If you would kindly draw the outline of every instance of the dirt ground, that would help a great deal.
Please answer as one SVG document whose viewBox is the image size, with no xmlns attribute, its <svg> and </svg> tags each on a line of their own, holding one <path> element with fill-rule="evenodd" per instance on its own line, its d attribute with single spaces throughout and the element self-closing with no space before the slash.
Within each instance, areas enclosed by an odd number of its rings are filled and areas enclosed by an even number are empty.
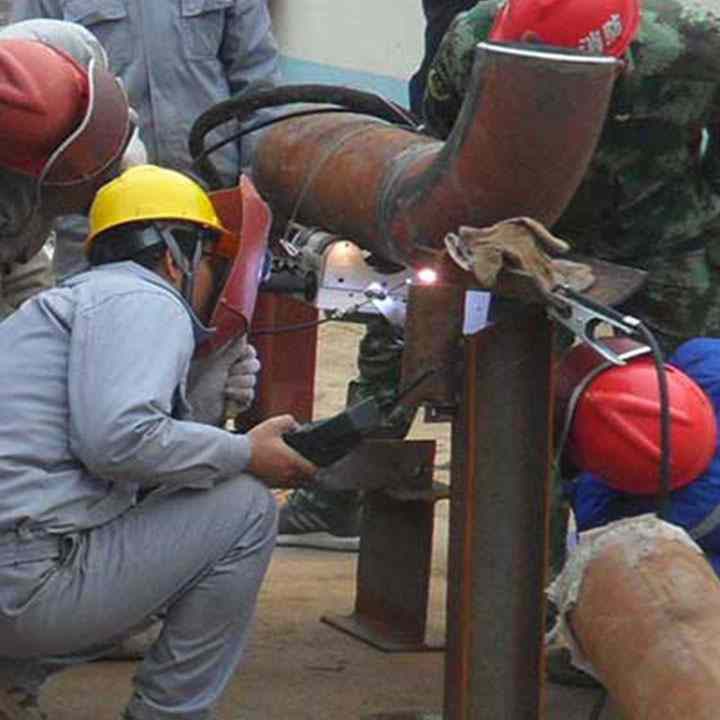
<svg viewBox="0 0 720 720">
<path fill-rule="evenodd" d="M 218 710 L 219 720 L 338 720 L 387 716 L 401 718 L 397 713 L 432 713 L 427 719 L 440 717 L 443 700 L 443 652 L 386 654 L 338 631 L 319 620 L 326 613 L 350 613 L 353 608 L 357 555 L 295 548 L 277 548 L 261 593 L 254 633 L 245 662 L 237 672 Z M 42 701 L 52 720 L 109 720 L 117 718 L 129 694 L 134 663 L 104 661 L 67 671 L 52 681 Z M 349 324 L 332 324 L 321 327 L 316 407 L 318 417 L 342 408 L 347 380 L 353 376 L 356 349 L 363 327 Z M 437 504 L 428 637 L 432 641 L 442 641 L 444 635 L 447 502 Z M 547 719 L 585 720 L 590 717 L 599 692 L 548 685 L 546 715 Z M 425 425 L 417 421 L 410 436 L 417 438 L 435 438 L 438 442 L 437 462 L 441 469 L 448 460 L 448 425 Z M 437 480 L 447 481 L 447 470 L 437 469 Z M 613 714 L 603 713 L 600 718 L 608 720 Z"/>
</svg>

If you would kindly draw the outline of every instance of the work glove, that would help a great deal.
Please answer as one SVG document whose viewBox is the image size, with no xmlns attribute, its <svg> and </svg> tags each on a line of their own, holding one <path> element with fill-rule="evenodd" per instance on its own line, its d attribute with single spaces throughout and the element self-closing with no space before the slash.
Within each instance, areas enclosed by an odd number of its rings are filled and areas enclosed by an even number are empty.
<svg viewBox="0 0 720 720">
<path fill-rule="evenodd" d="M 188 380 L 188 399 L 193 410 L 193 420 L 217 426 L 223 425 L 226 415 L 235 415 L 249 408 L 254 399 L 257 376 L 261 366 L 254 348 L 244 335 L 231 340 L 220 349 L 206 356 L 194 358 L 191 364 Z"/>
<path fill-rule="evenodd" d="M 229 368 L 225 389 L 226 406 L 229 400 L 238 413 L 248 409 L 254 400 L 257 375 L 261 367 L 255 348 L 246 341 L 236 360 Z"/>
<path fill-rule="evenodd" d="M 525 283 L 525 290 L 519 284 L 520 292 L 507 293 L 516 297 L 526 291 L 528 300 L 537 301 L 539 295 L 546 298 L 552 289 L 570 272 L 568 261 L 556 267 L 550 254 L 564 254 L 571 248 L 565 241 L 552 235 L 541 223 L 529 217 L 519 217 L 502 221 L 494 225 L 482 228 L 460 227 L 458 234 L 450 233 L 445 237 L 445 245 L 451 257 L 459 266 L 473 274 L 481 288 L 502 293 L 498 287 L 499 281 L 504 280 L 507 286 L 512 280 L 501 271 L 514 271 L 530 279 L 531 283 Z M 586 272 L 592 274 L 588 267 Z"/>
</svg>

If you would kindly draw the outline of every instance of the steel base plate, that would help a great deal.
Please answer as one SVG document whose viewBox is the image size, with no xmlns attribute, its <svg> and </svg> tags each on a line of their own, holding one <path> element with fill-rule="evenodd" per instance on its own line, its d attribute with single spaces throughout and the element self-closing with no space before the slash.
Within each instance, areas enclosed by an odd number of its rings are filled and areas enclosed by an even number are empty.
<svg viewBox="0 0 720 720">
<path fill-rule="evenodd" d="M 444 643 L 431 643 L 389 634 L 388 629 L 370 621 L 357 614 L 343 615 L 331 614 L 322 616 L 321 620 L 335 628 L 352 636 L 380 650 L 390 653 L 413 652 L 432 652 L 445 651 Z"/>
<path fill-rule="evenodd" d="M 423 712 L 390 713 L 386 713 L 375 715 L 364 716 L 361 720 L 443 720 L 443 716 L 439 714 Z"/>
</svg>

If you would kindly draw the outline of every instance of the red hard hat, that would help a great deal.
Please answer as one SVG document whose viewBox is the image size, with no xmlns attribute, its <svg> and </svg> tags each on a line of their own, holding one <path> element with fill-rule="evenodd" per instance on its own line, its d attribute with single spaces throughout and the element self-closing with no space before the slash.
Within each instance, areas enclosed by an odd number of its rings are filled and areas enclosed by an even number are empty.
<svg viewBox="0 0 720 720">
<path fill-rule="evenodd" d="M 0 106 L 2 110 L 2 133 L 0 137 L 0 164 L 23 173 L 39 176 L 51 154 L 71 133 L 79 124 L 87 109 L 89 94 L 88 77 L 85 69 L 68 55 L 38 41 L 15 39 L 0 40 Z"/>
<path fill-rule="evenodd" d="M 18 227 L 4 230 L 4 235 L 20 237 L 36 215 L 41 213 L 47 220 L 62 214 L 86 211 L 96 190 L 116 173 L 132 131 L 128 101 L 122 86 L 106 68 L 93 59 L 86 69 L 66 53 L 38 40 L 0 38 L 0 114 L 2 125 L 0 136 L 0 166 L 26 176 L 35 182 L 37 190 L 33 210 Z M 30 257 L 38 248 L 30 246 L 20 253 L 21 259 Z"/>
<path fill-rule="evenodd" d="M 567 352 L 560 362 L 557 383 L 558 412 L 564 417 L 569 457 L 578 468 L 598 474 L 614 489 L 635 494 L 653 494 L 659 491 L 661 450 L 660 403 L 657 373 L 648 348 L 625 338 L 608 340 L 609 345 L 628 361 L 622 366 L 613 365 L 585 345 L 576 346 Z M 715 454 L 717 439 L 717 423 L 712 405 L 702 389 L 687 375 L 671 365 L 666 365 L 671 425 L 671 489 L 677 489 L 690 483 L 706 470 Z"/>
<path fill-rule="evenodd" d="M 490 39 L 496 41 L 523 41 L 527 33 L 531 33 L 543 44 L 576 49 L 593 54 L 622 56 L 633 39 L 639 26 L 641 11 L 641 0 L 507 0 L 499 11 L 490 34 Z"/>
</svg>

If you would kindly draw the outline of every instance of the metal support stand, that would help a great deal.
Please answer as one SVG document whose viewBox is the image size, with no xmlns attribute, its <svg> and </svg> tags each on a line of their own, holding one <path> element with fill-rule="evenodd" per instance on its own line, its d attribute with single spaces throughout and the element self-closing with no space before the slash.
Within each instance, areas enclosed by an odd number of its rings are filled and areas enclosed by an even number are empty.
<svg viewBox="0 0 720 720">
<path fill-rule="evenodd" d="M 541 717 L 541 706 L 547 553 L 550 455 L 552 327 L 542 308 L 518 305 L 514 314 L 468 340 L 466 350 L 462 409 L 453 426 L 447 644 L 444 711 L 446 720 L 534 720 Z"/>
<path fill-rule="evenodd" d="M 377 714 L 374 720 L 538 720 L 541 716 L 541 699 L 543 684 L 543 646 L 547 557 L 550 453 L 552 327 L 543 308 L 517 304 L 511 315 L 466 340 L 459 408 L 452 425 L 451 488 L 444 713 L 442 717 L 428 713 Z M 421 324 L 432 328 L 432 320 L 424 319 Z M 455 310 L 444 306 L 448 317 Z"/>
<path fill-rule="evenodd" d="M 432 551 L 432 542 L 435 501 L 448 496 L 444 486 L 433 486 L 434 441 L 376 441 L 367 443 L 353 458 L 352 467 L 344 466 L 348 473 L 356 472 L 370 476 L 373 487 L 386 486 L 385 490 L 371 490 L 366 493 L 363 509 L 363 525 L 356 583 L 355 609 L 351 615 L 328 615 L 321 618 L 327 623 L 385 652 L 405 652 L 443 649 L 426 643 L 425 639 Z"/>
</svg>

